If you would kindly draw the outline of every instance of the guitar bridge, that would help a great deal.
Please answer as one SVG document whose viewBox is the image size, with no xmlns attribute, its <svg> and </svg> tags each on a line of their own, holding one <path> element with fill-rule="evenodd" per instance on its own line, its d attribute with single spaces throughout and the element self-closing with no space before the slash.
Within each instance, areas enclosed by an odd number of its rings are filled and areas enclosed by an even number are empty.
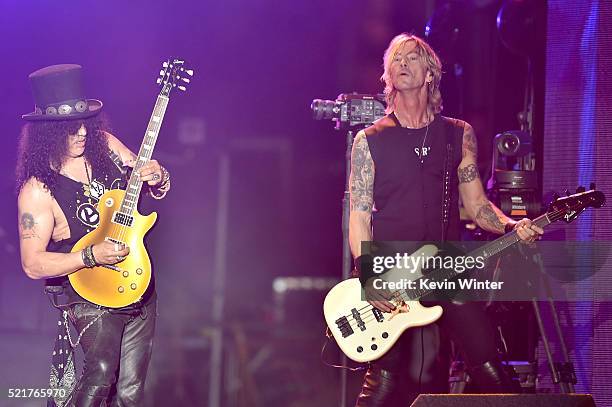
<svg viewBox="0 0 612 407">
<path fill-rule="evenodd" d="M 115 244 L 124 245 L 125 247 L 125 243 L 116 239 L 109 237 L 105 237 L 105 241 L 107 241 Z"/>
<path fill-rule="evenodd" d="M 336 324 L 341 333 L 343 338 L 345 338 L 353 334 L 354 332 L 347 318 L 345 317 L 341 317 L 335 321 Z"/>
</svg>

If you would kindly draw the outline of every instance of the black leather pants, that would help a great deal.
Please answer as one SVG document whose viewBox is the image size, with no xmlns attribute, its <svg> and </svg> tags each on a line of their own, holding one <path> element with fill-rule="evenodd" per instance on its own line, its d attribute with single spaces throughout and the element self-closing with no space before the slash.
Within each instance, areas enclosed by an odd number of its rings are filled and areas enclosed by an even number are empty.
<svg viewBox="0 0 612 407">
<path fill-rule="evenodd" d="M 495 332 L 481 304 L 472 302 L 459 305 L 447 302 L 441 304 L 445 311 L 438 323 L 421 328 L 413 328 L 406 331 L 390 351 L 378 360 L 372 362 L 366 374 L 362 388 L 357 400 L 357 407 L 390 406 L 409 406 L 419 393 L 448 393 L 448 355 L 445 345 L 452 338 L 464 353 L 471 377 L 478 390 L 484 392 L 512 392 L 511 382 L 503 372 L 498 361 L 495 343 Z"/>
<path fill-rule="evenodd" d="M 152 349 L 156 317 L 156 301 L 152 300 L 147 306 L 127 312 L 107 312 L 95 321 L 84 333 L 81 339 L 81 344 L 85 356 L 82 375 L 72 398 L 73 405 L 77 407 L 104 406 L 143 406 L 144 386 Z M 105 311 L 89 304 L 79 304 L 71 305 L 69 312 L 70 318 L 77 331 L 81 332 L 88 324 Z"/>
</svg>

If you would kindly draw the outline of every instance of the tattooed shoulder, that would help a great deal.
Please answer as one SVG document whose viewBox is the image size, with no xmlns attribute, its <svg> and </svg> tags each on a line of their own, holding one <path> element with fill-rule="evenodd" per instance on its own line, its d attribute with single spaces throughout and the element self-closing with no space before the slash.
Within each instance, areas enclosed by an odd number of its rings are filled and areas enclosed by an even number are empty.
<svg viewBox="0 0 612 407">
<path fill-rule="evenodd" d="M 22 239 L 38 238 L 39 237 L 35 230 L 36 222 L 33 215 L 29 212 L 25 212 L 20 216 L 21 236 Z"/>
<path fill-rule="evenodd" d="M 477 166 L 473 162 L 465 167 L 458 168 L 458 175 L 460 183 L 467 183 L 479 178 L 479 174 Z"/>
<path fill-rule="evenodd" d="M 20 222 L 22 227 L 24 230 L 28 230 L 33 229 L 36 223 L 32 214 L 27 212 L 26 212 L 22 214 Z"/>
<path fill-rule="evenodd" d="M 465 122 L 465 128 L 463 136 L 462 149 L 462 157 L 464 158 L 468 155 L 474 155 L 474 161 L 476 161 L 477 153 L 477 140 L 472 126 Z"/>
</svg>

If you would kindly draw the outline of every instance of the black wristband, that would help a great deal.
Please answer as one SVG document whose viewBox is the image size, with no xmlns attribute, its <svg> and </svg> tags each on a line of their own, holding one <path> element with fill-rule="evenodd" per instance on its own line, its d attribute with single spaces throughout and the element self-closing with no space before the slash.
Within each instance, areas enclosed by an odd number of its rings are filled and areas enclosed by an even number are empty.
<svg viewBox="0 0 612 407">
<path fill-rule="evenodd" d="M 89 264 L 89 262 L 86 253 L 86 249 L 82 249 L 81 252 L 81 258 L 83 263 L 85 267 L 90 267 Z"/>
<path fill-rule="evenodd" d="M 365 287 L 367 280 L 374 276 L 373 268 L 374 264 L 374 260 L 372 255 L 367 254 L 359 256 L 355 260 L 355 267 L 358 273 L 358 276 L 362 287 Z"/>
<path fill-rule="evenodd" d="M 508 221 L 504 226 L 504 233 L 509 233 L 514 230 L 514 228 L 516 224 L 516 222 L 512 221 Z"/>
<path fill-rule="evenodd" d="M 92 246 L 90 245 L 85 248 L 81 251 L 81 255 L 83 262 L 86 267 L 91 268 L 96 266 L 96 263 L 93 257 Z"/>
<path fill-rule="evenodd" d="M 89 245 L 91 246 L 88 246 L 88 251 L 90 255 L 90 259 L 93 261 L 94 266 L 97 266 L 99 264 L 95 258 L 93 251 L 93 245 Z"/>
</svg>

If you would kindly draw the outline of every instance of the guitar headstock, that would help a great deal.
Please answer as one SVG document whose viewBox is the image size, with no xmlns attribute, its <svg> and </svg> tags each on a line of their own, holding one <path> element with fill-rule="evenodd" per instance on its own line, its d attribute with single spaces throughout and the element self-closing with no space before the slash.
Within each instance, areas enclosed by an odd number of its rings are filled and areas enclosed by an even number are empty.
<svg viewBox="0 0 612 407">
<path fill-rule="evenodd" d="M 176 88 L 182 91 L 186 91 L 186 88 L 190 81 L 193 74 L 193 70 L 185 68 L 184 61 L 176 58 L 171 58 L 162 63 L 162 69 L 157 80 L 157 82 L 162 88 L 159 94 L 168 97 L 172 90 Z"/>
<path fill-rule="evenodd" d="M 547 212 L 547 216 L 551 222 L 562 220 L 569 223 L 576 219 L 582 212 L 588 208 L 600 208 L 605 204 L 606 200 L 604 193 L 595 189 L 595 185 L 591 183 L 590 190 L 587 191 L 584 187 L 578 187 L 575 194 L 571 195 L 566 189 L 566 197 L 561 197 L 557 194 L 555 194 Z"/>
</svg>

